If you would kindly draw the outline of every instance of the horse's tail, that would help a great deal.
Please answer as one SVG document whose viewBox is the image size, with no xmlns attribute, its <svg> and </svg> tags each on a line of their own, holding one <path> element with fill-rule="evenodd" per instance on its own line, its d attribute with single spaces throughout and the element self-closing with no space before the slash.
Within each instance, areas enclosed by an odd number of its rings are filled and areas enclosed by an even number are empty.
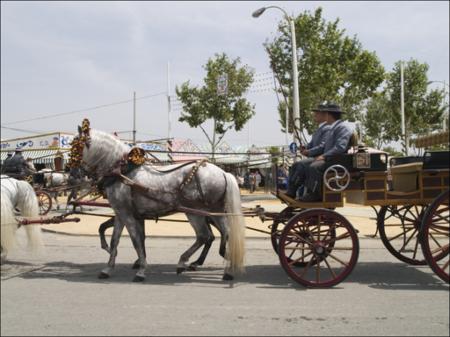
<svg viewBox="0 0 450 337">
<path fill-rule="evenodd" d="M 35 192 L 30 184 L 24 181 L 18 181 L 18 188 L 20 188 L 21 198 L 19 198 L 19 202 L 18 207 L 21 211 L 21 215 L 25 217 L 35 217 L 39 216 L 39 203 L 37 198 Z M 36 251 L 42 247 L 41 229 L 40 225 L 25 225 L 28 241 L 28 245 L 32 251 Z"/>
<path fill-rule="evenodd" d="M 8 251 L 11 251 L 16 245 L 16 239 L 15 232 L 17 228 L 17 222 L 14 216 L 14 208 L 8 194 L 3 192 L 3 189 L 1 192 L 1 221 L 0 225 L 1 229 L 0 232 L 1 236 L 0 239 L 2 251 L 2 255 L 6 255 Z"/>
<path fill-rule="evenodd" d="M 245 241 L 245 223 L 241 208 L 240 193 L 238 185 L 233 175 L 229 173 L 225 174 L 227 185 L 225 199 L 225 211 L 230 214 L 227 218 L 229 226 L 229 235 L 227 253 L 227 259 L 229 260 L 230 264 L 231 273 L 240 273 L 244 271 Z"/>
</svg>

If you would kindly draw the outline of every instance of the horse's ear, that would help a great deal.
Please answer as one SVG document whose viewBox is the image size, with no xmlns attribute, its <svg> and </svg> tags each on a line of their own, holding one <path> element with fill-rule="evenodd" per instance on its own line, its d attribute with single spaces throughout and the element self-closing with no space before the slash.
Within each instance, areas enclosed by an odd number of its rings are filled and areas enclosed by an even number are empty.
<svg viewBox="0 0 450 337">
<path fill-rule="evenodd" d="M 81 138 L 82 133 L 82 129 L 81 126 L 78 125 L 78 133 Z"/>
</svg>

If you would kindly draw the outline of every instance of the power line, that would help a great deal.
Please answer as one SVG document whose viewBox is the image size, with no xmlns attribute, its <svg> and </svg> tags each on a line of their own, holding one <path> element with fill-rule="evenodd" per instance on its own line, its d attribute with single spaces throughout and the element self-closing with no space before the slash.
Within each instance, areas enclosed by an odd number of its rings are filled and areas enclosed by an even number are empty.
<svg viewBox="0 0 450 337">
<path fill-rule="evenodd" d="M 44 133 L 44 131 L 40 131 L 24 129 L 16 128 L 6 127 L 2 125 L 1 128 L 4 129 L 20 132 L 31 133 L 40 134 Z"/>
<path fill-rule="evenodd" d="M 73 114 L 95 110 L 111 106 L 123 104 L 128 103 L 133 101 L 133 99 L 128 99 L 130 100 L 126 100 L 107 104 L 100 105 L 88 108 L 70 111 L 68 112 L 49 115 L 34 118 L 23 120 L 16 121 L 12 122 L 4 123 L 4 125 L 11 125 L 26 122 L 37 120 L 47 119 L 66 115 Z M 166 91 L 162 92 L 143 96 L 135 99 L 138 100 L 145 99 L 153 97 L 162 95 L 166 95 L 168 93 Z"/>
</svg>

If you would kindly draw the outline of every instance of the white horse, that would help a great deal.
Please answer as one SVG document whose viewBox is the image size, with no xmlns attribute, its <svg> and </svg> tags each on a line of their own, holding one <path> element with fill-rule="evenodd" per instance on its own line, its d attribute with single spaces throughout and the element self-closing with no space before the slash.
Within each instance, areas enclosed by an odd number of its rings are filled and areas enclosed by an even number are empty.
<svg viewBox="0 0 450 337">
<path fill-rule="evenodd" d="M 31 185 L 25 181 L 21 181 L 1 174 L 1 261 L 5 259 L 8 252 L 17 247 L 16 232 L 18 228 L 18 222 L 15 217 L 15 209 L 20 210 L 20 215 L 26 217 L 37 217 L 39 213 L 38 199 Z M 37 251 L 42 246 L 41 233 L 41 229 L 39 225 L 25 225 L 28 239 L 28 245 L 33 251 Z"/>
<path fill-rule="evenodd" d="M 239 189 L 234 176 L 209 163 L 199 166 L 195 163 L 190 163 L 162 172 L 149 165 L 141 165 L 126 173 L 125 180 L 111 173 L 125 157 L 131 149 L 115 137 L 99 130 L 79 129 L 79 139 L 83 139 L 82 164 L 85 171 L 99 180 L 104 178 L 104 191 L 115 213 L 113 234 L 111 239 L 110 258 L 107 268 L 103 269 L 99 276 L 101 278 L 108 278 L 115 265 L 118 242 L 125 225 L 138 255 L 135 265 L 138 270 L 133 281 L 143 281 L 145 277 L 146 262 L 144 220 L 153 219 L 181 211 L 185 212 L 188 219 L 195 231 L 197 238 L 194 244 L 181 256 L 176 271 L 181 271 L 189 268 L 186 264 L 191 256 L 203 245 L 208 249 L 214 239 L 209 224 L 213 224 L 220 232 L 222 237 L 221 254 L 227 261 L 223 279 L 230 280 L 234 275 L 243 271 L 245 249 L 244 245 L 245 225 L 241 210 Z M 130 181 L 139 185 L 130 186 Z"/>
<path fill-rule="evenodd" d="M 55 172 L 48 168 L 45 168 L 37 172 L 39 173 L 43 173 L 44 177 L 45 187 L 51 190 L 46 190 L 53 198 L 55 201 L 57 206 L 57 210 L 59 210 L 60 206 L 57 198 L 60 192 L 50 189 L 64 186 L 68 186 L 69 174 L 61 172 Z"/>
</svg>

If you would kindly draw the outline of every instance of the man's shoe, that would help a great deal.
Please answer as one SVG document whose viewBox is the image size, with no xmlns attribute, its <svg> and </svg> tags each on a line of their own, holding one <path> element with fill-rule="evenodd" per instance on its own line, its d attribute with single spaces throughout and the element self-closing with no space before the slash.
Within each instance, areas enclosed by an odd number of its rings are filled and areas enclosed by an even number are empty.
<svg viewBox="0 0 450 337">
<path fill-rule="evenodd" d="M 305 202 L 314 202 L 321 201 L 322 199 L 320 195 L 314 193 L 310 193 L 300 197 L 298 200 Z"/>
</svg>

